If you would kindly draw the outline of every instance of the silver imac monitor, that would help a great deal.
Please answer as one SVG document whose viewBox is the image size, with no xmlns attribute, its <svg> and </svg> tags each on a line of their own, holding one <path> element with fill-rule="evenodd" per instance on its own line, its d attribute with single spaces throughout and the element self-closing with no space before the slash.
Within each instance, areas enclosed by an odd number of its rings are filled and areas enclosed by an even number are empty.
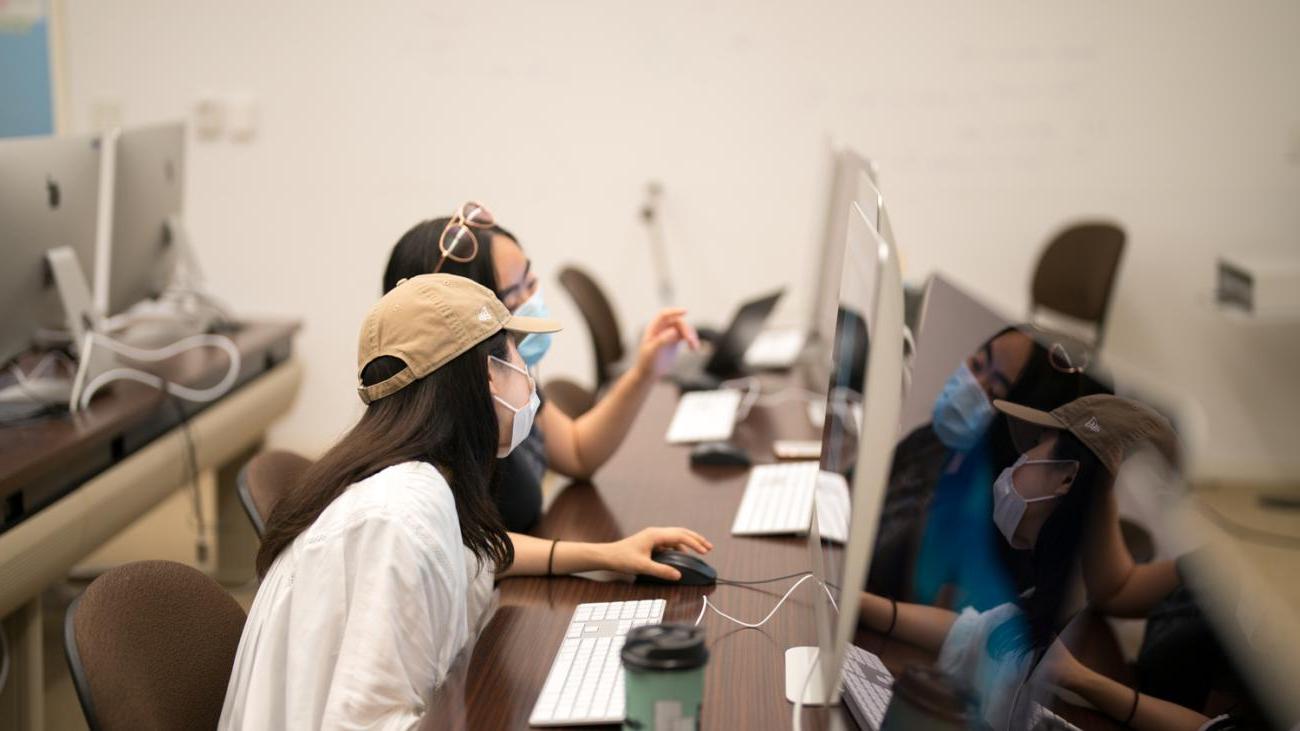
<svg viewBox="0 0 1300 731">
<path fill-rule="evenodd" d="M 177 122 L 123 130 L 117 139 L 115 159 L 113 220 L 110 253 L 96 279 L 97 290 L 104 299 L 100 303 L 105 316 L 119 315 L 136 303 L 160 295 L 169 282 L 180 255 L 167 222 L 182 213 L 186 139 L 184 123 Z"/>
<path fill-rule="evenodd" d="M 852 202 L 847 222 L 821 456 L 822 479 L 841 480 L 848 491 L 848 531 L 844 545 L 821 541 L 821 506 L 815 512 L 809 537 L 809 552 L 815 578 L 826 588 L 814 597 L 818 648 L 789 648 L 786 655 L 786 692 L 788 699 L 802 698 L 806 704 L 838 703 L 841 669 L 857 623 L 858 607 L 856 595 L 866 581 L 886 480 L 897 436 L 903 393 L 903 295 L 901 273 L 896 248 L 876 228 L 882 208 L 877 195 Z"/>
<path fill-rule="evenodd" d="M 873 201 L 863 197 L 864 188 L 862 178 L 874 189 L 874 163 L 850 148 L 844 148 L 836 153 L 833 165 L 832 179 L 825 218 L 822 249 L 813 287 L 813 295 L 810 307 L 809 331 L 813 338 L 828 340 L 833 334 L 835 313 L 838 306 L 837 292 L 840 282 L 841 264 L 850 204 L 860 200 L 873 225 L 879 230 L 876 220 L 880 206 L 879 191 Z"/>
<path fill-rule="evenodd" d="M 843 213 L 828 215 L 828 239 L 824 248 L 820 274 L 815 291 L 812 323 L 810 327 L 811 339 L 810 355 L 805 367 L 806 387 L 818 391 L 825 385 L 831 374 L 831 359 L 838 313 L 842 303 L 839 295 L 851 219 L 854 206 L 871 229 L 892 240 L 884 211 L 883 198 L 874 181 L 874 167 L 870 161 L 850 150 L 840 152 L 837 181 L 832 198 L 833 206 Z"/>
<path fill-rule="evenodd" d="M 23 138 L 0 141 L 0 251 L 4 259 L 0 271 L 0 362 L 6 362 L 35 344 L 40 329 L 64 330 L 65 315 L 55 280 L 46 258 L 47 252 L 62 246 L 70 247 L 86 277 L 94 271 L 96 230 L 100 188 L 101 146 L 97 136 Z"/>
</svg>

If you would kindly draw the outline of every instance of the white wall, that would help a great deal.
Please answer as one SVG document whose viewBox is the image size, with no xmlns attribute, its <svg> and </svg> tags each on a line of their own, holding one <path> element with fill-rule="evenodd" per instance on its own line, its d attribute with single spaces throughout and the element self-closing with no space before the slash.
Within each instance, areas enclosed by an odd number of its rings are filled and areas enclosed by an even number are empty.
<svg viewBox="0 0 1300 731">
<path fill-rule="evenodd" d="M 1107 357 L 1141 366 L 1155 379 L 1198 396 L 1210 418 L 1210 438 L 1199 463 L 1203 475 L 1297 476 L 1300 338 L 1296 325 L 1236 325 L 1204 307 L 1218 251 L 1297 252 L 1300 227 L 1300 4 L 1289 2 L 920 3 L 654 2 L 357 3 L 137 0 L 66 0 L 70 128 L 88 129 L 94 103 L 115 97 L 128 124 L 185 115 L 200 92 L 249 93 L 259 102 L 260 128 L 252 143 L 195 143 L 191 148 L 187 212 L 214 289 L 247 314 L 299 315 L 307 324 L 298 348 L 308 367 L 302 398 L 271 439 L 287 447 L 317 451 L 348 426 L 360 409 L 353 390 L 356 327 L 377 293 L 386 252 L 405 228 L 473 196 L 488 201 L 546 274 L 569 260 L 583 263 L 613 292 L 626 328 L 647 318 L 655 304 L 651 262 L 636 214 L 647 179 L 664 180 L 672 263 L 681 301 L 700 319 L 722 320 L 738 299 L 782 282 L 797 288 L 784 317 L 797 320 L 810 282 L 830 143 L 849 143 L 877 159 L 910 280 L 941 268 L 1011 312 L 1025 311 L 1031 266 L 1048 233 L 1070 218 L 1095 214 L 1121 220 L 1131 238 L 1114 306 Z M 586 332 L 552 277 L 551 306 L 570 324 L 548 359 L 546 374 L 590 378 Z"/>
</svg>

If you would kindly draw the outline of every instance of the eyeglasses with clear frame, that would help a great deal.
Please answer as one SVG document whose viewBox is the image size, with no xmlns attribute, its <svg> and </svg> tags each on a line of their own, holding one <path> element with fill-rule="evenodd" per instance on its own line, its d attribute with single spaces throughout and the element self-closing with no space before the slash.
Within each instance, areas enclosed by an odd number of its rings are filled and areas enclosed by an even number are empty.
<svg viewBox="0 0 1300 731">
<path fill-rule="evenodd" d="M 467 201 L 459 207 L 443 230 L 437 242 L 441 255 L 432 273 L 438 273 L 448 259 L 460 263 L 470 263 L 476 258 L 479 248 L 479 241 L 473 229 L 491 229 L 495 224 L 495 218 L 487 207 L 477 201 Z M 468 253 L 461 252 L 468 245 Z"/>
</svg>

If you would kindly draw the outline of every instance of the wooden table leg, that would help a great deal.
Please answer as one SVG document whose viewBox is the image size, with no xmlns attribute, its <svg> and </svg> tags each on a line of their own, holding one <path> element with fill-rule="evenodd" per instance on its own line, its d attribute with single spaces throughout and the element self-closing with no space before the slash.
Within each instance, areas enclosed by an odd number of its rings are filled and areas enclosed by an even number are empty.
<svg viewBox="0 0 1300 731">
<path fill-rule="evenodd" d="M 216 566 L 214 579 L 226 586 L 231 587 L 243 586 L 255 578 L 255 560 L 259 540 L 240 502 L 237 491 L 237 477 L 240 470 L 249 459 L 264 448 L 260 441 L 216 469 L 216 496 L 217 508 L 216 531 Z"/>
<path fill-rule="evenodd" d="M 0 691 L 0 728 L 28 731 L 41 731 L 44 727 L 44 688 L 41 597 L 37 595 L 4 619 L 0 628 L 5 634 L 10 655 L 9 679 Z"/>
</svg>

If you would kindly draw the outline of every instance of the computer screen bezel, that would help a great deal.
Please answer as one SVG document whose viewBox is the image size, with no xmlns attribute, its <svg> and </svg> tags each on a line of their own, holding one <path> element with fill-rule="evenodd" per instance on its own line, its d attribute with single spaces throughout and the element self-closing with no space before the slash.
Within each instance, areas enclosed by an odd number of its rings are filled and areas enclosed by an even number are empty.
<svg viewBox="0 0 1300 731">
<path fill-rule="evenodd" d="M 114 165 L 112 231 L 107 256 L 101 257 L 97 263 L 104 271 L 96 270 L 97 303 L 105 316 L 120 315 L 136 303 L 158 296 L 169 282 L 179 259 L 178 247 L 170 245 L 168 219 L 183 214 L 186 165 L 186 128 L 183 121 L 159 124 L 122 130 L 117 139 Z"/>
<path fill-rule="evenodd" d="M 873 551 L 885 486 L 897 436 L 903 393 L 903 302 L 902 277 L 895 245 L 870 224 L 870 216 L 856 200 L 851 205 L 844 257 L 848 258 L 852 245 L 865 243 L 876 257 L 876 284 L 873 295 L 872 315 L 868 322 L 869 349 L 863 391 L 863 413 L 851 492 L 850 531 L 841 562 L 843 569 L 837 577 L 828 577 L 815 510 L 808 544 L 815 579 L 841 595 L 838 607 L 831 607 L 830 591 L 819 591 L 813 601 L 816 614 L 820 687 L 831 691 L 828 703 L 838 700 L 841 671 L 848 645 L 853 639 L 858 614 L 857 591 L 864 586 Z M 833 418 L 832 393 L 827 394 L 827 419 Z M 866 233 L 855 234 L 855 217 Z M 866 236 L 866 242 L 853 241 Z"/>
<path fill-rule="evenodd" d="M 50 250 L 63 246 L 71 247 L 84 273 L 89 274 L 97 263 L 95 244 L 99 210 L 102 155 L 101 137 L 94 135 L 18 138 L 0 141 L 0 159 L 13 158 L 10 164 L 0 165 L 0 220 L 4 221 L 0 236 L 5 257 L 0 286 L 14 304 L 0 308 L 6 321 L 0 330 L 0 362 L 6 362 L 36 344 L 41 329 L 64 330 L 66 314 L 45 257 Z"/>
</svg>

